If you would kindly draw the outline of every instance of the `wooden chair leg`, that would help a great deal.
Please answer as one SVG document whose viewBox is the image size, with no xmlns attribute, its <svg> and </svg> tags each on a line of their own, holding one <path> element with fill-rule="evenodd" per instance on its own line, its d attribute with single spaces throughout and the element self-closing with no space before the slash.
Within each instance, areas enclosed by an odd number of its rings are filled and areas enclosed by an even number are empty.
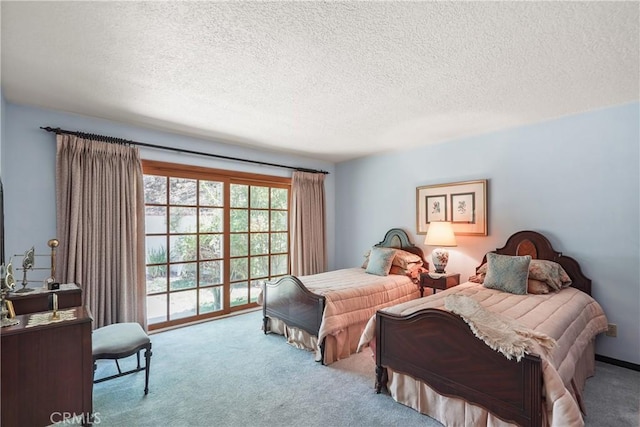
<svg viewBox="0 0 640 427">
<path fill-rule="evenodd" d="M 151 343 L 149 343 L 149 345 L 145 351 L 145 387 L 144 392 L 146 396 L 148 393 L 148 387 L 150 368 L 150 362 L 152 353 L 151 350 Z"/>
</svg>

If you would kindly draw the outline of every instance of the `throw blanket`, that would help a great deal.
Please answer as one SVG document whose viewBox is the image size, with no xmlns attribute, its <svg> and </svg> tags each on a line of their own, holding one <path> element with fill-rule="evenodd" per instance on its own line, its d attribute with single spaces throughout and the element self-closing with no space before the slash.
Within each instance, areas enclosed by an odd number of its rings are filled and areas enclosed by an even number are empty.
<svg viewBox="0 0 640 427">
<path fill-rule="evenodd" d="M 514 356 L 518 362 L 533 346 L 536 341 L 547 353 L 556 345 L 556 341 L 547 335 L 525 327 L 512 320 L 500 316 L 484 309 L 480 304 L 470 297 L 462 295 L 448 295 L 443 302 L 446 309 L 462 317 L 469 326 L 475 336 L 481 339 L 491 348 L 502 353 L 510 361 Z"/>
</svg>

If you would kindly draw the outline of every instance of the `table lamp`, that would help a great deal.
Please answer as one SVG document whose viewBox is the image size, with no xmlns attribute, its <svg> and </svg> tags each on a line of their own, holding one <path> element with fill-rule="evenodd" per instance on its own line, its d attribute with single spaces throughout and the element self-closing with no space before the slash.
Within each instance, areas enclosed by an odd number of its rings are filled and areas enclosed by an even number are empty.
<svg viewBox="0 0 640 427">
<path fill-rule="evenodd" d="M 445 273 L 445 269 L 448 262 L 449 255 L 448 250 L 443 247 L 451 247 L 457 245 L 456 240 L 451 223 L 444 221 L 438 221 L 436 222 L 431 222 L 429 225 L 428 231 L 424 241 L 425 245 L 436 246 L 436 247 L 432 252 L 432 259 L 436 274 L 437 273 Z"/>
</svg>

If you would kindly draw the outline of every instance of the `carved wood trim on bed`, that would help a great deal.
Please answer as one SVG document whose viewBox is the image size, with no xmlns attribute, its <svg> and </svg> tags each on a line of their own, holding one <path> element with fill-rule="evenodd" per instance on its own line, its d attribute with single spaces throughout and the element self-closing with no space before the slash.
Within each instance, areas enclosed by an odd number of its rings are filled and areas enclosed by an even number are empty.
<svg viewBox="0 0 640 427">
<path fill-rule="evenodd" d="M 458 316 L 447 311 L 436 309 L 424 309 L 407 316 L 395 316 L 378 310 L 376 318 L 376 390 L 378 394 L 386 384 L 386 367 L 422 381 L 443 395 L 461 398 L 484 408 L 503 420 L 526 426 L 540 426 L 542 422 L 543 399 L 542 394 L 542 362 L 538 355 L 527 355 L 519 362 L 507 359 L 475 337 L 468 324 Z M 505 245 L 493 252 L 508 255 L 532 255 L 533 258 L 551 260 L 561 264 L 573 281 L 572 286 L 590 294 L 591 281 L 583 275 L 579 265 L 574 259 L 554 250 L 548 240 L 541 234 L 531 231 L 521 231 L 511 236 Z"/>
<path fill-rule="evenodd" d="M 292 275 L 287 275 L 273 283 L 266 283 L 264 292 L 263 309 L 265 332 L 267 332 L 268 320 L 269 316 L 275 317 L 285 322 L 288 326 L 295 327 L 316 335 L 319 330 L 322 319 L 322 314 L 324 310 L 325 298 L 309 291 L 299 279 Z"/>
<path fill-rule="evenodd" d="M 325 303 L 325 298 L 308 290 L 298 278 L 292 275 L 287 275 L 274 282 L 267 282 L 263 289 L 263 328 L 265 335 L 269 330 L 269 318 L 273 317 L 283 321 L 289 326 L 301 329 L 317 337 L 320 329 Z M 422 250 L 411 242 L 406 232 L 399 228 L 393 228 L 386 232 L 384 239 L 374 246 L 397 248 L 419 255 L 423 260 L 424 266 L 428 267 Z M 321 350 L 323 354 L 323 343 L 320 343 Z M 321 358 L 324 360 L 324 353 Z"/>
<path fill-rule="evenodd" d="M 410 241 L 408 236 L 404 230 L 397 228 L 393 228 L 386 233 L 384 239 L 375 246 L 401 249 L 408 252 L 414 253 L 422 258 L 424 267 L 428 269 L 428 263 L 425 259 L 422 249 L 416 246 Z"/>
<path fill-rule="evenodd" d="M 508 360 L 501 354 L 493 350 L 474 336 L 469 327 L 459 316 L 439 309 L 425 309 L 404 317 L 378 312 L 376 329 L 381 340 L 376 347 L 378 364 L 389 367 L 400 373 L 405 373 L 422 380 L 442 395 L 463 397 L 467 401 L 480 405 L 504 419 L 523 425 L 541 425 L 542 405 L 542 375 L 540 358 L 535 355 L 527 355 L 519 362 Z M 376 385 L 376 392 L 380 392 L 383 385 L 381 379 Z"/>
<path fill-rule="evenodd" d="M 520 231 L 509 237 L 504 247 L 496 249 L 493 253 L 508 255 L 530 255 L 534 259 L 550 260 L 559 263 L 564 269 L 572 280 L 571 286 L 584 292 L 591 295 L 591 280 L 582 273 L 580 266 L 576 260 L 559 252 L 555 251 L 547 238 L 538 232 L 532 231 Z M 481 264 L 486 263 L 486 254 Z"/>
</svg>

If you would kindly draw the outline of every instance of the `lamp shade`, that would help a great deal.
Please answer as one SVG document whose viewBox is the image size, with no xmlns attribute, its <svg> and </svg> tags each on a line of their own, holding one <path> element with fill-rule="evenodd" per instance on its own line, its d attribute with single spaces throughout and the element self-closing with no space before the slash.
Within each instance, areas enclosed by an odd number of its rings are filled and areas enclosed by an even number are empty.
<svg viewBox="0 0 640 427">
<path fill-rule="evenodd" d="M 456 241 L 451 222 L 440 221 L 436 222 L 430 222 L 428 230 L 424 243 L 430 246 L 458 246 Z"/>
</svg>

